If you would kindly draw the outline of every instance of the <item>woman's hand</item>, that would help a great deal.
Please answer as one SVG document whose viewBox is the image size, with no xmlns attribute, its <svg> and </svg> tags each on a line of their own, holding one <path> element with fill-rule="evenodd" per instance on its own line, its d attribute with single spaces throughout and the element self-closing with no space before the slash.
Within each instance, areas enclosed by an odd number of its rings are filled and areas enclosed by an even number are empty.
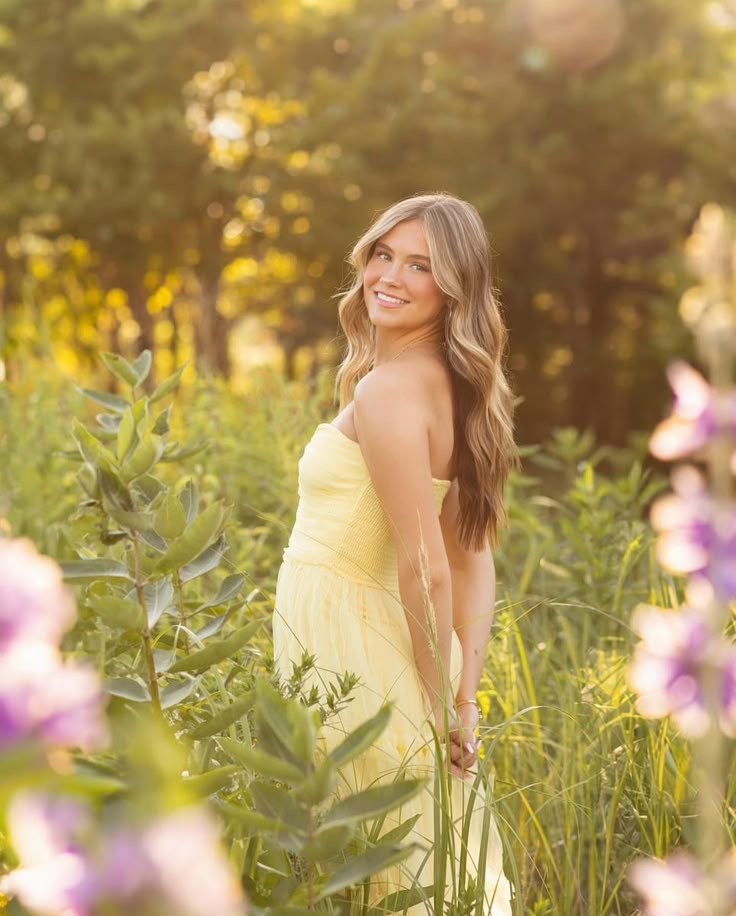
<svg viewBox="0 0 736 916">
<path fill-rule="evenodd" d="M 478 708 L 473 704 L 464 704 L 449 713 L 448 730 L 445 736 L 443 727 L 438 725 L 438 731 L 445 744 L 449 769 L 452 774 L 466 780 L 472 780 L 476 774 L 469 771 L 478 763 L 478 751 L 479 743 L 476 738 L 475 731 L 479 723 L 480 716 Z"/>
</svg>

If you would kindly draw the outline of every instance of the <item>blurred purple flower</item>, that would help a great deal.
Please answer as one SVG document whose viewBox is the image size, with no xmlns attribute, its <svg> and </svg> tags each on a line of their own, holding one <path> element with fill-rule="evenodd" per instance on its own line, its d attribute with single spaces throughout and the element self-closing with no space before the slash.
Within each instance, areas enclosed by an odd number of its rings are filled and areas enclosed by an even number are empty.
<svg viewBox="0 0 736 916">
<path fill-rule="evenodd" d="M 718 598 L 728 602 L 736 597 L 736 508 L 718 506 L 710 495 L 705 478 L 693 466 L 676 468 L 672 475 L 672 482 L 675 493 L 660 498 L 653 505 L 650 518 L 653 527 L 662 533 L 657 543 L 657 555 L 662 566 L 671 571 L 707 578 L 712 585 Z"/>
<path fill-rule="evenodd" d="M 643 640 L 637 647 L 628 675 L 629 685 L 638 694 L 637 709 L 645 717 L 658 718 L 670 715 L 683 733 L 690 737 L 701 737 L 710 725 L 704 698 L 701 680 L 705 667 L 716 668 L 721 680 L 719 723 L 725 734 L 736 735 L 736 649 L 731 642 L 713 635 L 706 620 L 699 612 L 686 607 L 678 611 L 666 610 L 644 605 L 636 609 L 631 625 Z"/>
<path fill-rule="evenodd" d="M 722 392 L 714 391 L 702 375 L 686 363 L 677 361 L 668 368 L 668 377 L 675 394 L 675 402 L 671 416 L 657 426 L 650 440 L 650 451 L 661 460 L 673 460 L 695 453 L 708 443 L 717 432 L 726 431 L 736 437 L 736 391 Z M 736 467 L 736 452 L 733 463 Z"/>
<path fill-rule="evenodd" d="M 2 660 L 0 667 L 0 751 L 16 743 L 35 740 L 49 747 L 78 747 L 86 751 L 99 750 L 106 745 L 108 736 L 104 713 L 106 698 L 97 674 L 92 669 L 64 662 L 56 648 L 44 643 L 18 642 Z"/>
<path fill-rule="evenodd" d="M 80 804 L 27 792 L 14 797 L 8 812 L 11 839 L 22 865 L 0 881 L 0 892 L 18 897 L 25 908 L 43 916 L 120 916 L 131 913 L 141 916 L 211 916 L 244 916 L 246 911 L 243 893 L 223 854 L 215 824 L 204 808 L 181 809 L 137 830 L 127 826 L 115 826 L 102 831 L 96 829 L 89 810 Z"/>
<path fill-rule="evenodd" d="M 62 636 L 73 625 L 76 615 L 73 597 L 63 584 L 60 567 L 53 560 L 38 553 L 32 543 L 26 539 L 0 540 L 0 655 L 7 651 L 11 643 L 17 639 L 46 641 L 58 645 Z"/>
<path fill-rule="evenodd" d="M 641 896 L 644 904 L 643 916 L 711 916 L 715 911 L 733 913 L 733 907 L 736 903 L 736 859 L 732 851 L 718 866 L 713 875 L 707 875 L 699 862 L 687 852 L 678 851 L 665 861 L 650 859 L 639 859 L 631 865 L 627 877 L 629 882 Z"/>
<path fill-rule="evenodd" d="M 28 909 L 35 913 L 53 916 L 92 916 L 94 902 L 101 892 L 84 848 L 90 838 L 93 826 L 91 812 L 80 802 L 23 791 L 13 798 L 8 808 L 7 817 L 15 850 L 22 865 L 0 880 L 0 892 L 12 897 L 17 896 Z"/>
</svg>

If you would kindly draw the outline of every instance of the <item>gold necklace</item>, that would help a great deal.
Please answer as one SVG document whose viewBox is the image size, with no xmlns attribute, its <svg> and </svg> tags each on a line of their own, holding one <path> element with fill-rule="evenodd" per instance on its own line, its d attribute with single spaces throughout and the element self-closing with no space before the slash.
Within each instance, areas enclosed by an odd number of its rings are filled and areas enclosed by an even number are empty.
<svg viewBox="0 0 736 916">
<path fill-rule="evenodd" d="M 397 359 L 407 350 L 417 346 L 426 341 L 412 341 L 406 345 L 402 348 L 392 357 L 385 362 L 387 363 L 393 361 Z M 375 356 L 373 360 L 375 366 Z"/>
</svg>

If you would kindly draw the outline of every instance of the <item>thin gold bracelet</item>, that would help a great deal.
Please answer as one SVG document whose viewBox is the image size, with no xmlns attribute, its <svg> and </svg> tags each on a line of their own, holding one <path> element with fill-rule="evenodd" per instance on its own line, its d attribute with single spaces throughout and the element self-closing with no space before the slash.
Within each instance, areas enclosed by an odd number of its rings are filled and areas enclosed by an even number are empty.
<svg viewBox="0 0 736 916">
<path fill-rule="evenodd" d="M 481 716 L 484 715 L 482 709 L 479 703 L 474 699 L 462 699 L 464 700 L 456 701 L 455 705 L 457 710 L 464 705 L 474 705 L 478 711 Z"/>
</svg>

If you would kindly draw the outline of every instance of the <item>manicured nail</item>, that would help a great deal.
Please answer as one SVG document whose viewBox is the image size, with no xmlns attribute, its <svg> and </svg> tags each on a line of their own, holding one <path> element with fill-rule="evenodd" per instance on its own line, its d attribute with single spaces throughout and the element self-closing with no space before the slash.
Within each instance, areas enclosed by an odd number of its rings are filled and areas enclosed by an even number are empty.
<svg viewBox="0 0 736 916">
<path fill-rule="evenodd" d="M 470 753 L 474 753 L 475 747 L 472 742 L 465 742 L 464 746 L 466 750 Z"/>
</svg>

